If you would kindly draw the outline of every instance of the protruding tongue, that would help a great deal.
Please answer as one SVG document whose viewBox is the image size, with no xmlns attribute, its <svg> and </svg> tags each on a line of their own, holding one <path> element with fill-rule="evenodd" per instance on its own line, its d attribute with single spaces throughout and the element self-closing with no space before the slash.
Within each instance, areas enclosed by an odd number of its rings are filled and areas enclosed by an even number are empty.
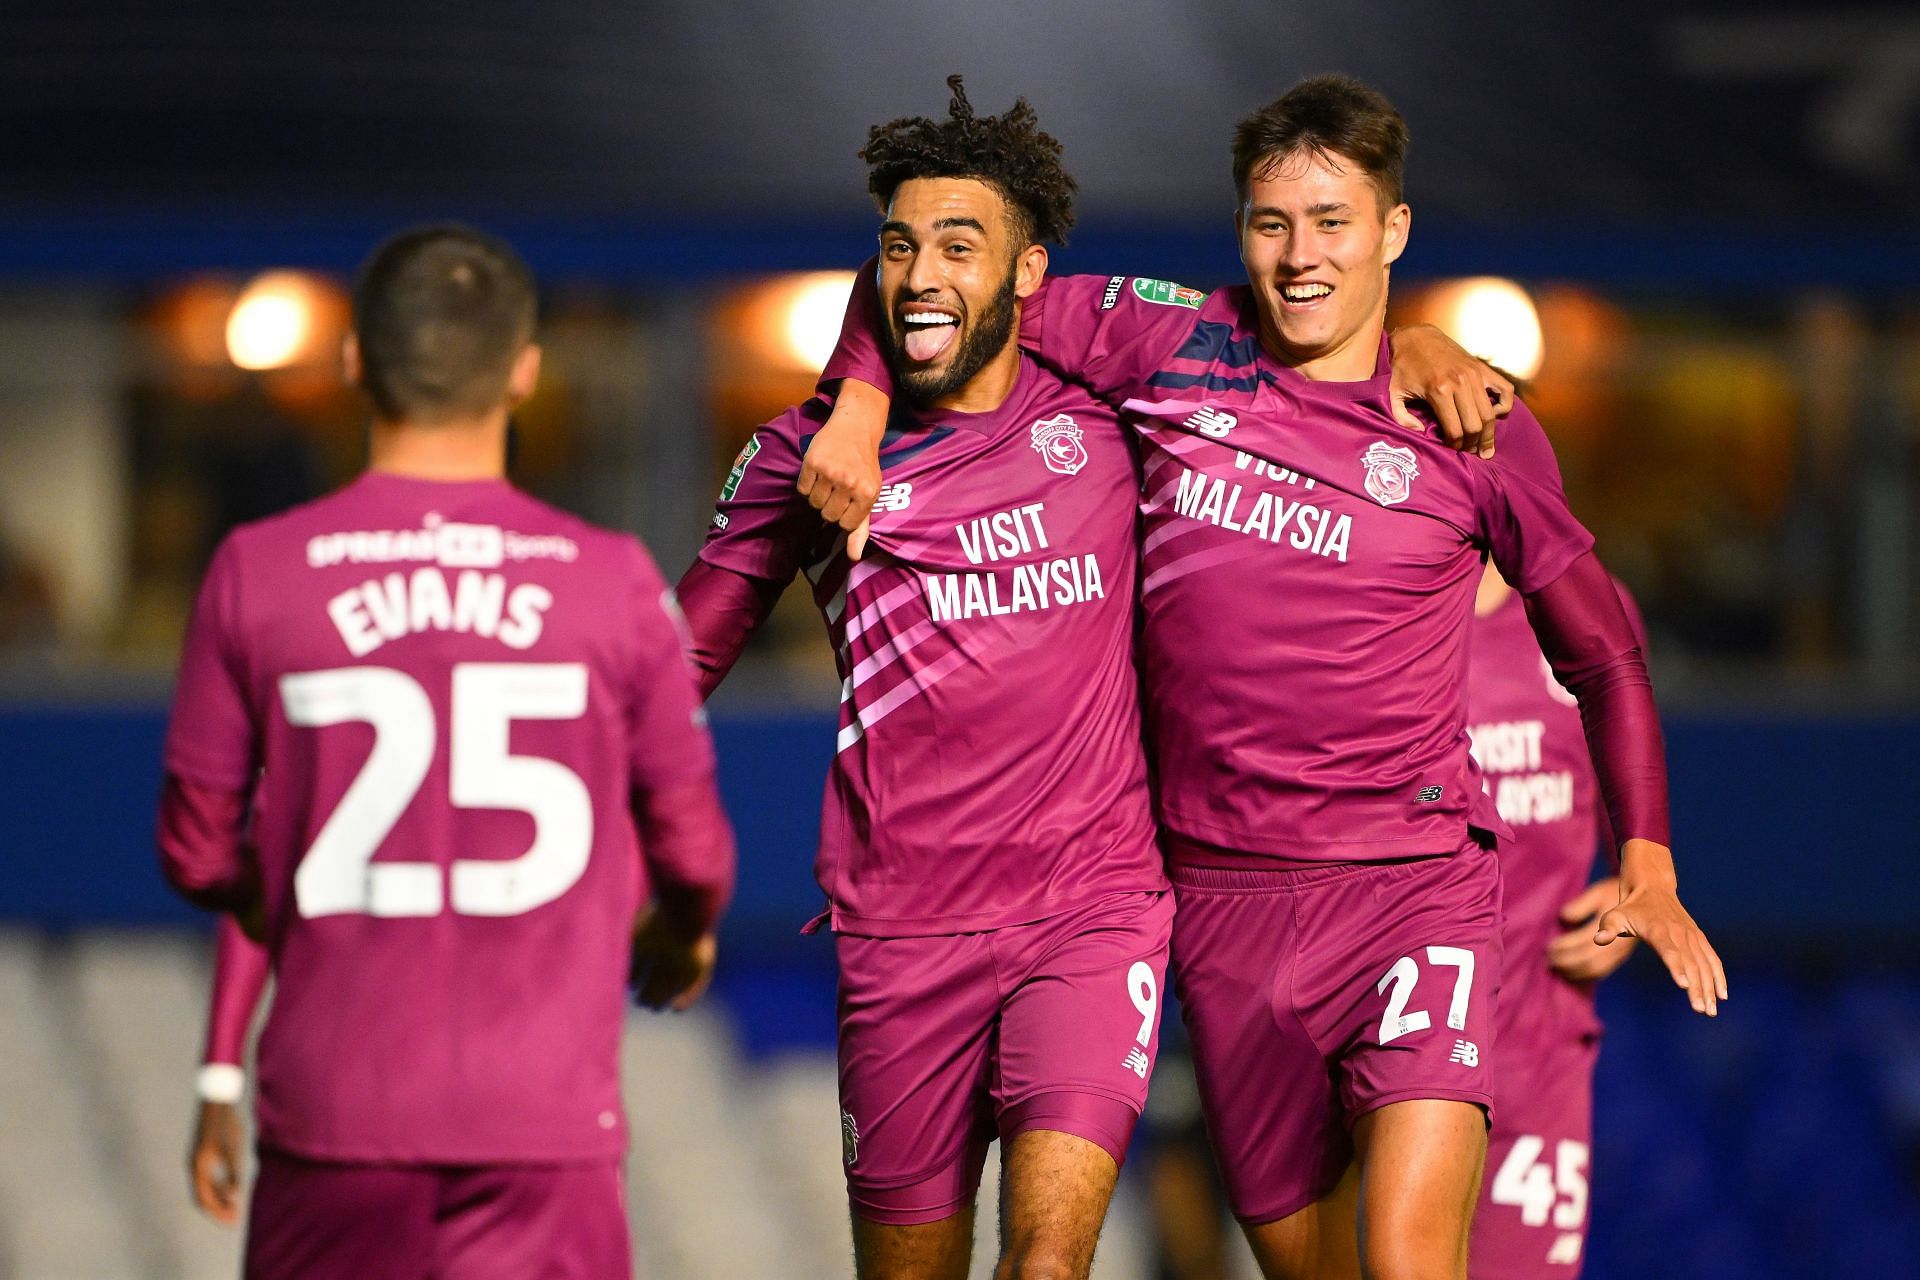
<svg viewBox="0 0 1920 1280">
<path fill-rule="evenodd" d="M 946 347 L 957 331 L 958 324 L 917 325 L 908 329 L 904 338 L 904 346 L 907 357 L 916 362 L 924 362 L 936 358 Z"/>
</svg>

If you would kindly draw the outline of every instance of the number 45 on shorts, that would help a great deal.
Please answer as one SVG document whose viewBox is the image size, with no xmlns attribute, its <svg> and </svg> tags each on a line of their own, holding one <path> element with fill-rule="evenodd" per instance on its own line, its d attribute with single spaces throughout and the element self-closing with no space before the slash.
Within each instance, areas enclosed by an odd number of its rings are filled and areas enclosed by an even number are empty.
<svg viewBox="0 0 1920 1280">
<path fill-rule="evenodd" d="M 1541 1159 L 1547 1143 L 1542 1136 L 1527 1134 L 1517 1136 L 1492 1181 L 1488 1196 L 1493 1204 L 1520 1207 L 1522 1223 L 1530 1227 L 1545 1226 L 1551 1217 L 1555 1229 L 1574 1232 L 1584 1225 L 1587 1210 L 1589 1147 L 1584 1141 L 1564 1140 L 1557 1142 L 1552 1167 Z"/>
</svg>

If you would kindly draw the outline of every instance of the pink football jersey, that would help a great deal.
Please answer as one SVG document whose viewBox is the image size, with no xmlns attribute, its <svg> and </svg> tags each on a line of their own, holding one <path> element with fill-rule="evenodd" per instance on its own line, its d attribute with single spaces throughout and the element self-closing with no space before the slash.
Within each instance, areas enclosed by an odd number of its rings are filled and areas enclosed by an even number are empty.
<svg viewBox="0 0 1920 1280">
<path fill-rule="evenodd" d="M 1150 809 L 1134 656 L 1136 464 L 1112 411 L 1024 358 L 1016 386 L 1000 408 L 985 414 L 900 409 L 882 447 L 883 480 L 866 558 L 856 563 L 794 488 L 802 457 L 827 412 L 817 400 L 762 427 L 734 465 L 701 557 L 714 567 L 781 583 L 804 571 L 833 644 L 843 682 L 838 749 L 828 780 L 817 872 L 836 931 L 874 936 L 957 933 L 1042 919 L 1107 893 L 1165 888 Z"/>
<path fill-rule="evenodd" d="M 714 763 L 662 578 L 640 544 L 557 511 L 498 481 L 439 483 L 374 473 L 333 495 L 233 532 L 216 553 L 193 616 L 165 749 L 168 772 L 202 786 L 257 792 L 254 834 L 277 990 L 258 1051 L 259 1128 L 263 1145 L 310 1159 L 455 1164 L 610 1159 L 625 1147 L 617 1068 L 631 930 L 649 887 L 630 809 L 633 793 L 712 782 Z"/>
<path fill-rule="evenodd" d="M 1412 432 L 1392 417 L 1385 341 L 1375 377 L 1358 383 L 1312 382 L 1262 350 L 1255 299 L 1244 285 L 1207 295 L 1164 282 L 1126 277 L 1072 276 L 1050 280 L 1024 310 L 1020 334 L 1041 360 L 1123 410 L 1142 447 L 1143 668 L 1160 809 L 1176 857 L 1367 861 L 1457 850 L 1472 827 L 1504 835 L 1469 755 L 1466 728 L 1466 622 L 1486 554 L 1524 592 L 1550 584 L 1593 545 L 1567 509 L 1553 453 L 1532 414 L 1518 405 L 1502 427 L 1498 457 L 1464 458 L 1430 432 Z M 890 386 L 876 339 L 852 322 L 822 379 L 850 376 Z"/>
</svg>

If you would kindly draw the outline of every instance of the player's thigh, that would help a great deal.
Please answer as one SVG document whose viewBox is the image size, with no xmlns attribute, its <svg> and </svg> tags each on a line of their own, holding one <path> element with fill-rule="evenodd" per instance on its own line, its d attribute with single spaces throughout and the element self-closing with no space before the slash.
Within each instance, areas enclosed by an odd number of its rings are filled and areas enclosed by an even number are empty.
<svg viewBox="0 0 1920 1280">
<path fill-rule="evenodd" d="M 1300 962 L 1295 917 L 1296 877 L 1278 873 L 1231 872 L 1177 867 L 1173 873 L 1177 898 L 1172 953 L 1175 981 L 1192 1048 L 1196 1080 L 1231 1211 L 1243 1224 L 1274 1223 L 1330 1195 L 1351 1161 L 1352 1150 L 1325 1050 L 1309 1034 L 1292 1003 L 1293 974 Z"/>
<path fill-rule="evenodd" d="M 842 936 L 835 938 L 840 968 L 839 1019 L 839 1071 L 843 1165 L 854 1214 L 878 1226 L 919 1226 L 952 1217 L 973 1204 L 986 1149 L 994 1133 L 989 1061 L 1000 996 L 983 935 L 876 939 Z"/>
<path fill-rule="evenodd" d="M 1469 1232 L 1477 1199 L 1486 1147 L 1485 1113 L 1475 1104 L 1454 1100 L 1418 1099 L 1389 1104 L 1362 1117 L 1354 1131 L 1361 1169 L 1359 1239 L 1363 1273 L 1371 1280 L 1466 1280 Z"/>
<path fill-rule="evenodd" d="M 1516 1065 L 1513 1038 L 1502 1042 L 1503 1064 L 1497 1087 L 1499 1103 L 1492 1127 L 1470 1247 L 1469 1271 L 1474 1280 L 1578 1280 L 1588 1227 L 1592 1116 L 1592 1077 L 1598 1043 L 1586 1035 L 1572 1035 Z"/>
<path fill-rule="evenodd" d="M 1123 1161 L 1136 1122 L 1145 1104 L 1158 1035 L 1173 913 L 1170 893 L 1117 893 L 1049 920 L 996 932 L 990 941 L 1000 973 L 1016 975 L 1001 1005 L 991 1067 L 998 1133 L 1005 1145 L 1025 1131 L 1044 1130 L 1073 1135 L 1102 1149 L 1116 1167 Z"/>
<path fill-rule="evenodd" d="M 1002 1252 L 996 1280 L 1084 1280 L 1090 1272 L 1097 1240 L 1117 1182 L 1120 1165 L 1104 1147 L 1077 1135 L 1048 1129 L 1028 1129 L 1017 1134 L 1004 1146 L 1002 1162 Z"/>
<path fill-rule="evenodd" d="M 612 1163 L 582 1165 L 485 1167 L 444 1171 L 440 1183 L 434 1280 L 626 1280 L 632 1270 L 620 1166 Z"/>
<path fill-rule="evenodd" d="M 1357 1231 L 1359 1177 L 1358 1164 L 1351 1164 L 1332 1192 L 1319 1200 L 1277 1221 L 1243 1225 L 1247 1241 L 1265 1280 L 1358 1280 L 1361 1275 Z"/>
<path fill-rule="evenodd" d="M 857 1280 L 964 1280 L 970 1270 L 975 1217 L 971 1201 L 941 1219 L 909 1223 L 883 1223 L 864 1218 L 857 1207 L 853 1215 L 853 1234 Z"/>
<path fill-rule="evenodd" d="M 436 1175 L 429 1169 L 313 1162 L 265 1150 L 261 1151 L 247 1227 L 244 1274 L 250 1280 L 425 1280 L 432 1273 Z"/>
</svg>

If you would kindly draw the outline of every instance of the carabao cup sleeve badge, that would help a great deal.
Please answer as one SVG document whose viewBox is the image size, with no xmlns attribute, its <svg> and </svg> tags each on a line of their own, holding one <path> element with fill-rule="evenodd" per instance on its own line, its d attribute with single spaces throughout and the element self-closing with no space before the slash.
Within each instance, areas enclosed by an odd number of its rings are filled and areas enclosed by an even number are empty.
<svg viewBox="0 0 1920 1280">
<path fill-rule="evenodd" d="M 1367 448 L 1362 457 L 1366 470 L 1364 485 L 1366 493 L 1384 506 L 1391 506 L 1405 501 L 1410 495 L 1413 480 L 1419 475 L 1416 456 L 1411 449 L 1377 440 Z"/>
<path fill-rule="evenodd" d="M 1065 475 L 1074 475 L 1086 465 L 1088 458 L 1083 442 L 1083 431 L 1068 414 L 1063 413 L 1034 423 L 1030 432 L 1032 447 L 1040 454 L 1048 470 Z"/>
</svg>

